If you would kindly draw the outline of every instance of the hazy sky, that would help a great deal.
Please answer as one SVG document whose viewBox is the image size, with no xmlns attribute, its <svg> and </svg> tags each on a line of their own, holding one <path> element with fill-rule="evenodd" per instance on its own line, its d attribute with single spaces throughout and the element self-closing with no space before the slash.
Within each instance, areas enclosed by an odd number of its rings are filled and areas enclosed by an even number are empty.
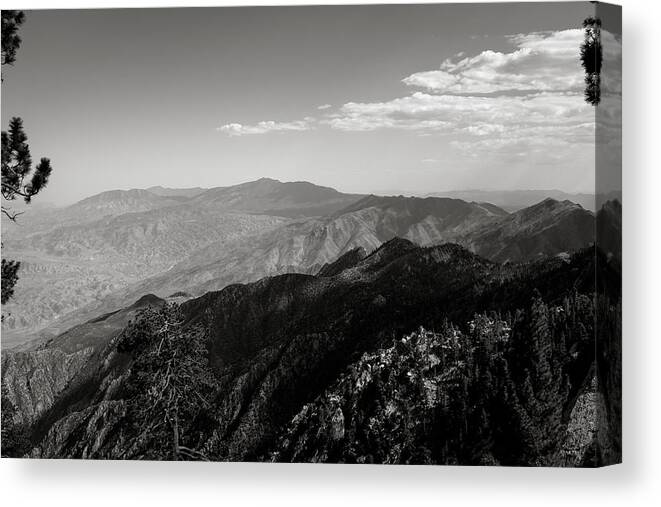
<svg viewBox="0 0 661 507">
<path fill-rule="evenodd" d="M 62 204 L 105 190 L 152 186 L 223 186 L 267 176 L 285 181 L 306 180 L 351 192 L 430 192 L 454 189 L 556 188 L 572 192 L 591 192 L 594 187 L 594 111 L 582 100 L 583 76 L 578 57 L 582 20 L 594 11 L 588 2 L 567 3 L 241 8 L 29 11 L 20 32 L 23 42 L 14 67 L 3 69 L 2 124 L 5 129 L 11 116 L 20 115 L 24 120 L 34 160 L 49 156 L 55 171 L 41 199 Z"/>
</svg>

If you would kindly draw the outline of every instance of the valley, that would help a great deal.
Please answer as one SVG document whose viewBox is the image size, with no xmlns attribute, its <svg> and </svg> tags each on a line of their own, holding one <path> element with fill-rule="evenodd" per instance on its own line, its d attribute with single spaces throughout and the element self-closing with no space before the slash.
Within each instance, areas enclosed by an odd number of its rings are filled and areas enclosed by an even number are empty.
<svg viewBox="0 0 661 507">
<path fill-rule="evenodd" d="M 180 290 L 196 296 L 235 283 L 244 283 L 279 274 L 293 272 L 312 274 L 348 251 L 360 247 L 369 253 L 393 237 L 404 237 L 421 246 L 454 242 L 496 262 L 516 262 L 572 251 L 591 242 L 594 214 L 569 201 L 548 200 L 512 213 L 490 203 L 465 202 L 459 199 L 345 194 L 305 182 L 287 183 L 263 179 L 239 185 L 214 189 L 171 189 L 116 191 L 105 192 L 53 213 L 42 210 L 21 217 L 20 225 L 3 223 L 3 256 L 20 259 L 24 262 L 14 299 L 6 306 L 3 328 L 3 347 L 12 347 L 57 334 L 96 315 L 120 308 L 150 292 L 165 297 Z M 48 213 L 49 218 L 37 224 Z"/>
<path fill-rule="evenodd" d="M 3 352 L 4 403 L 15 411 L 13 431 L 25 431 L 29 456 L 104 459 L 203 459 L 239 461 L 310 461 L 314 462 L 592 466 L 614 458 L 606 455 L 594 461 L 592 447 L 607 449 L 608 444 L 594 439 L 618 438 L 613 429 L 569 441 L 567 429 L 585 408 L 576 401 L 594 395 L 594 312 L 617 326 L 618 304 L 594 307 L 591 294 L 598 279 L 601 292 L 618 301 L 618 264 L 597 261 L 592 247 L 578 251 L 566 258 L 546 258 L 523 264 L 490 262 L 455 244 L 420 248 L 406 239 L 392 238 L 369 255 L 358 249 L 350 251 L 316 275 L 288 274 L 265 278 L 251 284 L 235 284 L 174 306 L 152 294 L 121 310 L 105 314 L 75 327 L 28 352 Z M 171 448 L 169 435 L 157 429 L 159 409 L 149 397 L 152 367 L 157 383 L 171 353 L 181 358 L 171 380 L 194 393 L 179 424 L 181 450 Z M 32 364 L 50 375 L 24 383 Z M 467 424 L 485 439 L 463 439 L 461 425 Z M 490 407 L 489 425 L 475 407 Z M 447 428 L 442 436 L 424 428 Z M 509 427 L 509 417 L 526 430 Z M 490 372 L 488 378 L 474 373 L 482 369 Z M 415 413 L 416 427 L 406 422 Z"/>
<path fill-rule="evenodd" d="M 512 213 L 490 203 L 435 197 L 348 195 L 309 184 L 260 180 L 235 187 L 185 191 L 164 189 L 134 210 L 134 191 L 101 193 L 94 218 L 4 236 L 3 254 L 23 260 L 18 288 L 3 325 L 3 403 L 10 407 L 13 452 L 38 457 L 354 462 L 359 463 L 434 463 L 591 466 L 617 458 L 606 454 L 619 434 L 616 427 L 569 437 L 568 429 L 587 416 L 596 428 L 596 415 L 585 415 L 585 399 L 612 401 L 599 387 L 617 381 L 617 373 L 604 370 L 602 380 L 595 378 L 593 333 L 604 333 L 605 345 L 613 355 L 610 328 L 593 329 L 594 313 L 619 326 L 619 254 L 614 243 L 600 242 L 604 249 L 595 249 L 595 219 L 598 240 L 621 228 L 619 201 L 609 201 L 596 215 L 575 203 L 548 198 Z M 193 390 L 203 402 L 189 404 L 190 418 L 182 421 L 182 451 L 161 447 L 170 438 L 156 429 L 156 414 L 142 410 L 153 387 L 144 384 L 143 368 L 160 370 L 169 348 L 181 358 L 182 389 Z M 513 434 L 504 427 L 488 425 L 459 400 L 466 398 L 490 410 L 494 422 L 513 418 L 528 429 Z M 407 427 L 409 411 L 420 422 L 451 428 L 440 448 L 424 426 Z M 471 424 L 472 434 L 490 435 L 485 441 L 463 441 L 461 424 Z M 499 380 L 494 384 L 466 368 L 473 363 Z M 542 329 L 532 350 L 527 338 L 536 325 Z M 590 296 L 596 287 L 604 301 L 596 306 Z M 132 433 L 140 426 L 151 428 L 148 436 Z M 87 433 L 90 425 L 102 429 L 98 437 Z M 89 208 L 94 197 L 72 206 Z M 601 458 L 592 458 L 594 448 L 601 449 Z M 171 326 L 174 334 L 158 334 Z"/>
</svg>

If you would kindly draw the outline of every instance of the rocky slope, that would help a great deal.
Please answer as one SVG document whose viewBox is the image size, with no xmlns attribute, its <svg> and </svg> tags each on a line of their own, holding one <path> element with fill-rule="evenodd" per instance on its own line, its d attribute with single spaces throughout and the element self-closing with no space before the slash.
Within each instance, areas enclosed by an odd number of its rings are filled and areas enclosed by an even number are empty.
<svg viewBox="0 0 661 507">
<path fill-rule="evenodd" d="M 506 213 L 494 206 L 449 199 L 384 197 L 368 196 L 326 218 L 299 219 L 260 233 L 245 235 L 233 241 L 215 241 L 197 249 L 167 271 L 104 294 L 103 298 L 82 307 L 80 311 L 60 319 L 48 330 L 58 332 L 96 315 L 117 309 L 147 293 L 153 293 L 163 297 L 180 290 L 199 295 L 210 290 L 218 290 L 229 284 L 251 282 L 267 276 L 291 272 L 315 273 L 323 266 L 356 247 L 371 252 L 393 237 L 402 236 L 422 245 L 446 242 L 462 236 L 505 217 Z M 176 241 L 170 236 L 157 252 L 172 242 L 184 249 L 194 245 L 194 241 Z M 158 264 L 151 259 L 148 265 L 153 268 Z M 270 188 L 273 182 L 268 181 L 264 184 Z"/>
<path fill-rule="evenodd" d="M 236 243 L 230 247 L 214 244 L 197 251 L 165 275 L 151 278 L 136 286 L 124 298 L 133 299 L 142 293 L 152 292 L 165 295 L 180 289 L 196 294 L 219 289 L 231 283 L 253 281 L 266 276 L 290 272 L 315 273 L 323 266 L 357 247 L 370 253 L 392 237 L 403 237 L 423 246 L 454 241 L 487 258 L 501 262 L 506 260 L 519 261 L 574 251 L 591 243 L 593 235 L 593 216 L 578 206 L 549 200 L 535 207 L 510 215 L 494 206 L 449 199 L 369 196 L 326 219 L 295 222 Z"/>
<path fill-rule="evenodd" d="M 182 304 L 183 330 L 204 329 L 207 363 L 198 374 L 213 375 L 214 395 L 198 404 L 193 415 L 181 417 L 181 446 L 186 446 L 188 459 L 285 460 L 472 463 L 479 459 L 492 464 L 555 464 L 573 406 L 591 377 L 594 347 L 589 327 L 594 321 L 591 296 L 595 273 L 594 250 L 579 252 L 566 259 L 547 259 L 524 265 L 503 265 L 489 262 L 456 245 L 421 248 L 404 239 L 393 239 L 368 256 L 355 249 L 323 269 L 322 276 L 290 274 L 263 279 L 253 284 L 230 286 Z M 156 320 L 155 328 L 139 321 L 97 348 L 102 359 L 69 387 L 31 429 L 33 455 L 46 457 L 141 458 L 151 445 L 139 435 L 139 429 L 154 422 L 131 401 L 148 392 L 141 387 L 150 355 L 159 353 L 162 340 L 149 337 L 164 325 Z M 498 369 L 508 365 L 512 384 L 488 385 L 495 407 L 510 407 L 526 431 L 513 431 L 501 414 L 492 413 L 504 426 L 476 434 L 485 438 L 474 442 L 454 434 L 441 449 L 418 439 L 423 434 L 432 439 L 443 425 L 443 403 L 434 398 L 425 406 L 426 380 L 436 384 L 454 379 L 451 358 L 435 371 L 429 347 L 443 347 L 444 341 L 458 336 L 464 345 L 455 351 L 459 362 L 469 360 Z M 387 358 L 395 340 L 407 337 L 420 326 L 437 331 L 423 338 L 425 353 L 397 349 L 397 362 Z M 386 444 L 391 454 L 371 449 L 378 439 L 363 431 L 374 420 L 374 436 L 386 432 L 394 438 Z M 416 406 L 416 424 L 431 424 L 424 433 L 408 424 L 402 404 L 407 399 Z M 385 363 L 391 380 L 376 385 L 373 372 L 360 381 L 363 370 Z M 614 298 L 618 299 L 616 276 L 608 265 L 600 262 L 601 276 Z M 389 409 L 374 390 L 389 387 L 401 391 Z M 499 353 L 486 363 L 478 345 L 483 339 Z M 467 369 L 464 373 L 477 394 L 486 380 Z M 481 428 L 480 412 L 465 412 L 475 427 Z M 446 394 L 453 405 L 464 396 L 453 388 Z M 556 407 L 553 418 L 543 417 L 546 402 Z M 527 400 L 512 404 L 513 388 Z M 414 381 L 407 373 L 428 372 Z M 413 360 L 427 361 L 422 369 L 413 366 Z M 511 317 L 517 309 L 525 309 L 521 317 Z M 353 455 L 339 452 L 353 445 Z M 497 329 L 493 327 L 495 315 L 501 315 Z M 323 439 L 306 448 L 311 438 Z M 530 381 L 533 394 L 524 394 Z M 166 447 L 161 458 L 172 457 Z M 451 411 L 463 417 L 463 408 Z M 418 397 L 405 395 L 412 388 Z M 527 372 L 537 372 L 527 381 Z"/>
<path fill-rule="evenodd" d="M 56 330 L 64 330 L 73 320 L 59 326 L 59 321 L 76 309 L 102 301 L 111 294 L 147 277 L 166 272 L 193 252 L 209 245 L 228 251 L 238 239 L 271 229 L 287 222 L 290 216 L 305 217 L 334 212 L 361 198 L 303 182 L 287 183 L 264 179 L 235 186 L 210 189 L 165 189 L 157 186 L 150 189 L 118 190 L 101 193 L 64 208 L 44 210 L 29 210 L 19 218 L 20 224 L 3 222 L 3 257 L 20 259 L 24 262 L 14 297 L 6 309 L 6 319 L 4 325 L 5 345 L 19 343 L 50 324 Z"/>
<path fill-rule="evenodd" d="M 6 315 L 3 325 L 3 336 L 6 344 L 19 341 L 22 336 L 29 335 L 51 323 L 57 325 L 60 319 L 71 312 L 90 303 L 103 300 L 111 294 L 149 276 L 165 272 L 195 250 L 215 242 L 227 245 L 247 235 L 279 226 L 285 219 L 276 217 L 230 213 L 218 214 L 210 210 L 201 210 L 185 205 L 177 205 L 144 212 L 124 214 L 81 225 L 66 225 L 44 233 L 35 233 L 28 236 L 3 238 L 3 256 L 22 260 L 15 296 L 3 310 Z"/>
<path fill-rule="evenodd" d="M 557 201 L 549 198 L 539 203 L 511 214 L 496 222 L 462 237 L 458 241 L 478 254 L 499 262 L 513 262 L 569 252 L 595 242 L 595 216 L 577 204 L 567 201 Z"/>
<path fill-rule="evenodd" d="M 13 419 L 14 424 L 31 424 L 45 411 L 52 406 L 57 396 L 68 386 L 70 381 L 83 369 L 92 352 L 91 347 L 71 353 L 67 353 L 55 348 L 49 348 L 30 352 L 2 352 L 2 381 L 3 389 L 7 394 L 6 398 L 15 408 Z"/>
<path fill-rule="evenodd" d="M 3 396 L 13 407 L 13 419 L 15 424 L 31 424 L 52 406 L 57 396 L 77 378 L 81 372 L 87 372 L 94 368 L 100 359 L 100 353 L 113 338 L 120 334 L 127 324 L 146 308 L 158 308 L 165 304 L 164 300 L 151 296 L 144 296 L 130 306 L 117 312 L 100 316 L 93 320 L 74 327 L 56 338 L 45 343 L 27 347 L 25 351 L 9 350 L 2 350 L 2 376 Z"/>
<path fill-rule="evenodd" d="M 69 206 L 53 208 L 26 207 L 18 222 L 21 226 L 20 230 L 16 231 L 16 235 L 30 235 L 36 232 L 42 233 L 63 226 L 80 225 L 127 213 L 136 213 L 158 209 L 180 204 L 180 200 L 158 195 L 147 190 L 138 189 L 130 190 L 115 190 L 103 192 L 84 199 Z M 8 236 L 13 237 L 15 230 L 10 222 L 3 219 L 3 228 L 7 227 Z"/>
<path fill-rule="evenodd" d="M 309 218 L 299 219 L 265 231 L 247 234 L 232 241 L 220 240 L 198 248 L 165 272 L 105 293 L 103 298 L 84 306 L 80 310 L 58 320 L 48 331 L 56 333 L 99 314 L 117 309 L 147 293 L 153 293 L 163 297 L 180 290 L 196 295 L 212 290 L 218 290 L 230 284 L 250 282 L 268 276 L 291 272 L 314 273 L 352 249 L 361 248 L 366 252 L 371 252 L 393 237 L 404 237 L 420 245 L 429 245 L 454 241 L 485 257 L 498 261 L 518 261 L 570 252 L 593 242 L 593 215 L 573 203 L 549 200 L 511 215 L 497 207 L 486 203 L 470 203 L 454 199 L 367 196 L 325 218 Z M 253 186 L 251 192 L 267 192 L 262 187 L 272 188 L 274 182 L 267 180 Z"/>
<path fill-rule="evenodd" d="M 180 289 L 197 294 L 211 290 L 217 290 L 229 284 L 256 280 L 265 276 L 290 272 L 315 273 L 323 266 L 357 247 L 370 253 L 393 237 L 404 237 L 421 246 L 455 242 L 485 257 L 499 262 L 528 260 L 577 250 L 591 243 L 594 235 L 594 216 L 577 205 L 549 200 L 511 215 L 494 206 L 449 199 L 369 196 L 325 219 L 294 222 L 236 243 L 228 249 L 216 243 L 197 251 L 175 267 L 165 276 L 156 276 L 137 286 L 129 299 L 146 292 L 165 294 Z"/>
</svg>

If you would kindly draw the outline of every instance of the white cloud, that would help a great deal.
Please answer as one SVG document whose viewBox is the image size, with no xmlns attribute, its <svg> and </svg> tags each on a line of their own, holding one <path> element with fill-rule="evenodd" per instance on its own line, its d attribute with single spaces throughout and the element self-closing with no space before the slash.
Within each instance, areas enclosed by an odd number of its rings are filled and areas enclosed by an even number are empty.
<svg viewBox="0 0 661 507">
<path fill-rule="evenodd" d="M 470 153 L 477 153 L 483 151 L 487 151 L 491 153 L 512 152 L 523 152 L 537 150 L 545 151 L 562 149 L 566 150 L 575 149 L 591 151 L 589 147 L 594 145 L 595 133 L 595 124 L 590 122 L 581 124 L 574 124 L 562 126 L 544 126 L 510 129 L 499 136 L 494 136 L 452 141 L 451 145 L 457 149 Z"/>
<path fill-rule="evenodd" d="M 549 136 L 574 125 L 594 122 L 594 110 L 577 94 L 543 92 L 520 96 L 503 95 L 499 96 L 476 96 L 440 95 L 417 92 L 411 95 L 385 102 L 367 103 L 347 103 L 335 114 L 323 121 L 335 129 L 347 131 L 366 131 L 387 128 L 451 134 L 465 134 L 476 137 L 489 136 L 503 136 L 528 132 L 537 127 L 547 127 Z"/>
<path fill-rule="evenodd" d="M 309 117 L 302 120 L 298 120 L 289 122 L 261 121 L 254 125 L 245 125 L 238 123 L 232 123 L 223 125 L 215 129 L 231 136 L 253 135 L 260 134 L 265 134 L 271 132 L 298 131 L 304 131 L 313 128 L 314 119 Z"/>
<path fill-rule="evenodd" d="M 486 94 L 502 92 L 555 91 L 581 91 L 583 86 L 583 73 L 578 56 L 580 45 L 583 39 L 583 32 L 577 29 L 552 32 L 537 32 L 513 35 L 507 38 L 517 47 L 514 51 L 506 53 L 489 50 L 484 51 L 475 56 L 462 58 L 459 54 L 454 58 L 444 60 L 439 69 L 415 73 L 403 79 L 404 84 L 437 93 Z"/>
<path fill-rule="evenodd" d="M 261 134 L 276 131 L 302 131 L 322 125 L 341 131 L 362 132 L 384 129 L 395 129 L 413 132 L 419 135 L 445 135 L 455 149 L 474 155 L 505 152 L 526 153 L 526 146 L 531 150 L 547 150 L 550 158 L 553 150 L 564 150 L 569 157 L 569 149 L 586 150 L 586 145 L 594 144 L 595 110 L 583 100 L 583 71 L 578 56 L 583 34 L 580 29 L 512 35 L 507 38 L 514 46 L 511 52 L 483 51 L 471 57 L 461 53 L 443 61 L 439 69 L 415 73 L 402 80 L 408 85 L 425 89 L 382 102 L 349 102 L 336 109 L 327 103 L 316 108 L 324 112 L 318 121 L 312 118 L 289 122 L 260 122 L 255 125 L 228 124 L 218 129 L 230 135 Z"/>
<path fill-rule="evenodd" d="M 413 131 L 421 135 L 433 134 L 447 136 L 451 146 L 465 155 L 482 159 L 491 155 L 512 156 L 530 153 L 533 157 L 545 152 L 550 159 L 560 152 L 565 160 L 586 151 L 590 152 L 595 140 L 595 109 L 583 100 L 583 71 L 578 56 L 583 34 L 581 30 L 567 30 L 558 32 L 538 32 L 508 36 L 515 48 L 510 52 L 484 51 L 474 56 L 457 55 L 444 61 L 439 69 L 417 73 L 403 79 L 407 85 L 425 88 L 409 95 L 382 102 L 365 103 L 349 102 L 321 121 L 338 130 L 349 131 L 368 131 L 382 129 L 397 129 Z"/>
</svg>

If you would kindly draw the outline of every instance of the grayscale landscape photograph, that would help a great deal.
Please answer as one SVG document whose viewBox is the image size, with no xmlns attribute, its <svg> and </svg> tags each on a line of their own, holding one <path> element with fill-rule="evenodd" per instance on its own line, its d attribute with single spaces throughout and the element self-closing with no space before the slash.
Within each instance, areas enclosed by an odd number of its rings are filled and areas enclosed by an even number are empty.
<svg viewBox="0 0 661 507">
<path fill-rule="evenodd" d="M 2 11 L 2 458 L 8 458 L 597 467 L 621 462 L 621 155 L 621 8 L 593 2 L 542 3 L 303 6 Z"/>
</svg>

